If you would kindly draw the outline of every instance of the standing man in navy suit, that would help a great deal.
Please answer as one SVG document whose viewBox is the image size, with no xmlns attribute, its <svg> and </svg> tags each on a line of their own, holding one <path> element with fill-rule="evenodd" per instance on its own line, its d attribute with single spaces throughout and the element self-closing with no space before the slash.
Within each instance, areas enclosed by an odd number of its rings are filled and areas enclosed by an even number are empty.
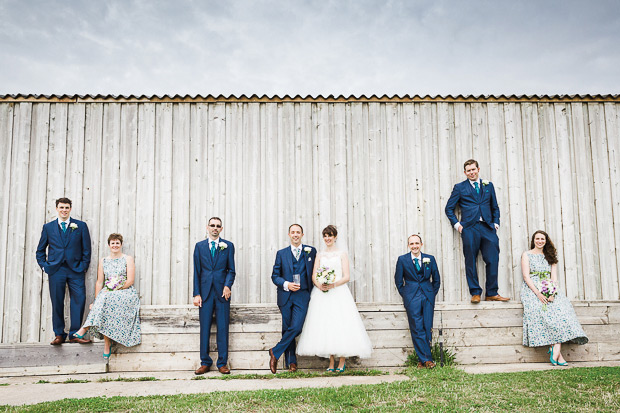
<svg viewBox="0 0 620 413">
<path fill-rule="evenodd" d="M 65 332 L 64 309 L 65 289 L 68 284 L 70 296 L 70 319 L 69 342 L 83 344 L 90 343 L 90 340 L 79 338 L 74 335 L 80 327 L 82 322 L 86 300 L 85 281 L 85 274 L 89 266 L 91 257 L 91 241 L 89 231 L 85 222 L 70 217 L 72 202 L 69 198 L 60 198 L 55 201 L 58 218 L 44 225 L 36 252 L 36 258 L 39 265 L 44 272 L 48 274 L 50 294 L 52 305 L 52 320 L 55 337 L 50 344 L 59 345 L 65 342 L 67 336 Z"/>
<path fill-rule="evenodd" d="M 310 299 L 310 293 L 313 286 L 312 279 L 313 268 L 317 250 L 313 247 L 301 244 L 301 240 L 303 236 L 303 228 L 298 224 L 292 224 L 289 228 L 289 237 L 291 241 L 291 245 L 277 252 L 272 274 L 272 281 L 277 287 L 277 303 L 282 316 L 282 339 L 269 351 L 270 359 L 270 369 L 272 373 L 276 374 L 278 358 L 284 353 L 286 364 L 291 372 L 297 371 L 296 347 L 295 338 L 301 333 L 307 312 Z"/>
<path fill-rule="evenodd" d="M 196 376 L 209 371 L 213 363 L 209 353 L 210 332 L 214 311 L 217 327 L 217 336 L 216 340 L 218 353 L 217 366 L 220 373 L 225 374 L 230 374 L 230 370 L 227 365 L 228 359 L 228 348 L 231 289 L 235 279 L 234 247 L 233 243 L 219 237 L 223 228 L 221 218 L 213 217 L 209 219 L 207 228 L 208 238 L 196 244 L 193 257 L 194 271 L 193 304 L 199 308 L 200 332 L 200 349 L 201 365 L 195 372 Z"/>
<path fill-rule="evenodd" d="M 486 301 L 509 301 L 510 299 L 498 295 L 498 288 L 499 240 L 497 234 L 500 222 L 500 212 L 494 187 L 491 182 L 479 179 L 479 166 L 476 160 L 470 159 L 464 163 L 464 172 L 468 179 L 455 185 L 445 208 L 445 212 L 452 226 L 461 233 L 466 269 L 466 276 L 471 296 L 471 302 L 476 304 L 480 302 L 482 291 L 479 283 L 476 265 L 476 259 L 480 251 L 486 266 Z M 460 205 L 461 217 L 460 221 L 456 218 L 455 211 L 457 205 Z"/>
<path fill-rule="evenodd" d="M 408 239 L 408 246 L 411 252 L 400 256 L 397 261 L 395 275 L 395 284 L 402 298 L 407 314 L 412 341 L 419 360 L 418 367 L 431 369 L 435 367 L 431 354 L 432 330 L 435 299 L 440 287 L 440 276 L 435 256 L 421 253 L 422 240 L 420 235 L 411 235 Z"/>
</svg>

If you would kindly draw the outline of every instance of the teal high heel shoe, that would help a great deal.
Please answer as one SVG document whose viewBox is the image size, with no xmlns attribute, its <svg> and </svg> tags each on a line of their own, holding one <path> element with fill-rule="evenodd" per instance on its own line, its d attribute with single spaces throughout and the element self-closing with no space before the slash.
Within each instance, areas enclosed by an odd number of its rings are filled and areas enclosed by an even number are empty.
<svg viewBox="0 0 620 413">
<path fill-rule="evenodd" d="M 329 372 L 334 372 L 337 370 L 333 368 L 327 368 L 326 371 Z"/>
<path fill-rule="evenodd" d="M 560 366 L 568 366 L 568 364 L 565 360 L 565 362 L 559 362 L 558 360 L 557 365 Z"/>
<path fill-rule="evenodd" d="M 341 373 L 343 373 L 345 371 L 346 367 L 346 363 L 344 363 L 342 368 L 336 368 L 335 371 Z"/>
<path fill-rule="evenodd" d="M 549 354 L 550 352 L 550 361 L 553 366 L 559 365 L 558 364 L 558 362 L 553 359 L 553 346 L 551 346 L 548 351 L 547 353 Z"/>
<path fill-rule="evenodd" d="M 80 339 L 84 339 L 84 337 L 87 333 L 88 330 L 82 335 L 77 334 L 77 332 L 73 334 L 73 336 Z"/>
<path fill-rule="evenodd" d="M 106 354 L 104 351 L 103 356 L 103 357 L 106 362 L 109 362 L 109 359 L 111 355 L 111 348 L 109 352 L 109 353 Z"/>
</svg>

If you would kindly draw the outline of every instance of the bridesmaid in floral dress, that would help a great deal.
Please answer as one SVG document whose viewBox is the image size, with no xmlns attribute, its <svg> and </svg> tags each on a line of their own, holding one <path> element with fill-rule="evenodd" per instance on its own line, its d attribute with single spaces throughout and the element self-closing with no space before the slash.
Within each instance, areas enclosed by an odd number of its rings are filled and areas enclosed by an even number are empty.
<svg viewBox="0 0 620 413">
<path fill-rule="evenodd" d="M 564 366 L 568 365 L 561 353 L 561 344 L 567 342 L 579 344 L 586 344 L 588 339 L 577 318 L 574 310 L 569 300 L 558 288 L 557 295 L 547 297 L 541 292 L 542 280 L 551 280 L 557 284 L 557 252 L 546 232 L 539 230 L 533 234 L 531 242 L 531 250 L 524 252 L 522 256 L 522 275 L 524 280 L 521 292 L 521 299 L 523 306 L 523 345 L 530 347 L 549 346 L 550 361 L 552 365 Z"/>
<path fill-rule="evenodd" d="M 80 330 L 74 335 L 82 338 L 88 330 L 96 337 L 105 341 L 103 358 L 109 360 L 111 353 L 111 345 L 113 341 L 128 347 L 140 344 L 141 340 L 140 336 L 141 332 L 139 315 L 140 303 L 138 293 L 133 286 L 135 275 L 135 266 L 133 257 L 121 253 L 123 239 L 122 235 L 114 233 L 108 237 L 108 245 L 111 252 L 109 256 L 101 259 L 99 263 L 96 287 L 96 297 L 94 303 L 90 305 L 90 311 L 86 321 Z"/>
</svg>

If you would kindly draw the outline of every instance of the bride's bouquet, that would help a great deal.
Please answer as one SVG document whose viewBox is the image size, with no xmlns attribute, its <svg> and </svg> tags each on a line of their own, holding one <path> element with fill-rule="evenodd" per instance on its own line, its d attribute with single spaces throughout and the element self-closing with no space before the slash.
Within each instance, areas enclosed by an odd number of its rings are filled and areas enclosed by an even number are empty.
<svg viewBox="0 0 620 413">
<path fill-rule="evenodd" d="M 335 271 L 326 266 L 322 266 L 318 268 L 316 278 L 317 282 L 327 285 L 331 284 L 335 282 Z M 329 291 L 324 291 L 322 292 L 326 293 Z"/>
<path fill-rule="evenodd" d="M 558 289 L 557 283 L 553 281 L 550 279 L 543 279 L 540 284 L 540 288 L 539 289 L 542 295 L 548 298 L 553 296 L 554 297 L 557 295 Z M 547 304 L 543 304 L 543 311 L 547 311 Z"/>
<path fill-rule="evenodd" d="M 114 291 L 119 289 L 124 285 L 124 281 L 123 277 L 119 276 L 111 276 L 107 278 L 104 284 L 104 288 L 108 290 L 109 291 Z"/>
</svg>

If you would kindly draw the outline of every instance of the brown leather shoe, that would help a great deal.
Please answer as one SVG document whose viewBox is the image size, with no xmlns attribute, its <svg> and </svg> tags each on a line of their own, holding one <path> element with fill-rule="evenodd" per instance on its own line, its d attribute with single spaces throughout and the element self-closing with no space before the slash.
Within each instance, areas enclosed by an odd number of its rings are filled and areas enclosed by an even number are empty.
<svg viewBox="0 0 620 413">
<path fill-rule="evenodd" d="M 289 368 L 289 372 L 293 372 L 292 373 L 296 372 L 298 368 L 296 363 L 290 363 Z"/>
<path fill-rule="evenodd" d="M 476 304 L 480 303 L 481 299 L 481 296 L 479 295 L 473 295 L 471 299 L 471 303 Z"/>
<path fill-rule="evenodd" d="M 225 365 L 223 366 L 218 368 L 219 372 L 222 374 L 230 374 L 230 369 Z"/>
<path fill-rule="evenodd" d="M 424 363 L 424 367 L 427 369 L 432 369 L 436 367 L 436 364 L 432 361 L 428 361 Z"/>
<path fill-rule="evenodd" d="M 273 353 L 272 349 L 269 350 L 270 360 L 270 364 L 269 362 L 271 372 L 274 374 L 277 372 L 277 364 L 278 360 L 275 357 Z"/>
<path fill-rule="evenodd" d="M 89 344 L 93 342 L 92 341 L 87 339 L 77 338 L 79 337 L 75 337 L 69 340 L 70 343 Z"/>
<path fill-rule="evenodd" d="M 212 366 L 205 366 L 201 365 L 196 371 L 195 369 L 195 375 L 201 375 L 206 373 L 210 371 L 211 367 Z"/>
<path fill-rule="evenodd" d="M 505 302 L 510 301 L 510 298 L 504 297 L 503 297 L 498 294 L 499 295 L 491 296 L 487 296 L 485 297 L 485 301 L 492 301 Z"/>
<path fill-rule="evenodd" d="M 424 367 L 424 366 L 422 362 L 418 362 L 417 367 L 419 369 L 423 369 Z"/>
<path fill-rule="evenodd" d="M 60 345 L 65 342 L 65 339 L 61 336 L 57 335 L 54 340 L 49 344 L 54 345 Z"/>
</svg>

